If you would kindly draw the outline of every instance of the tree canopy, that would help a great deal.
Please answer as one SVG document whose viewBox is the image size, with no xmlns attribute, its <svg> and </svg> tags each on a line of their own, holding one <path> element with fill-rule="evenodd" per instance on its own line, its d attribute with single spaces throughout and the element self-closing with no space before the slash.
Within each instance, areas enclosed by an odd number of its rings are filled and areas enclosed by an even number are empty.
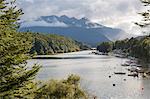
<svg viewBox="0 0 150 99">
<path fill-rule="evenodd" d="M 103 42 L 97 46 L 97 50 L 101 52 L 107 53 L 112 51 L 113 47 L 113 43 L 111 42 Z"/>
<path fill-rule="evenodd" d="M 29 53 L 31 47 L 32 47 L 31 43 L 32 39 L 30 36 L 30 34 L 26 34 L 18 33 L 17 30 L 18 25 L 15 23 L 20 19 L 18 18 L 22 15 L 22 11 L 21 10 L 16 8 L 15 3 L 15 1 L 10 2 L 6 2 L 6 0 L 0 0 L 0 97 L 3 98 L 10 98 L 21 97 L 26 96 L 26 98 L 31 91 L 32 94 L 32 87 L 28 85 L 34 84 L 33 83 L 32 80 L 38 71 L 40 67 L 38 66 L 33 66 L 33 68 L 29 70 L 27 70 L 26 63 L 26 61 L 29 57 L 28 53 Z M 31 90 L 28 90 L 28 88 L 31 89 Z"/>
</svg>

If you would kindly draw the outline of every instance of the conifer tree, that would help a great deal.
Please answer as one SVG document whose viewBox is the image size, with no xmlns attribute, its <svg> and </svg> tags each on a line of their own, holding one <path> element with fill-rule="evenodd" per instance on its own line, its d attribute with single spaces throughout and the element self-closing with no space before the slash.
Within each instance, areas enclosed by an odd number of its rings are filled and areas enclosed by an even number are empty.
<svg viewBox="0 0 150 99">
<path fill-rule="evenodd" d="M 17 22 L 22 14 L 23 14 L 21 9 L 18 9 L 15 5 L 15 0 L 10 2 L 7 2 L 7 0 L 0 0 L 0 98 L 14 98 L 31 97 L 31 96 L 35 89 L 34 90 L 35 85 L 32 80 L 33 80 L 40 67 L 38 66 L 33 66 L 32 69 L 27 69 L 26 62 L 26 61 L 29 57 L 28 51 L 29 52 L 30 51 L 32 44 L 32 39 L 31 34 L 27 33 L 21 33 L 17 32 L 17 26 L 18 28 Z"/>
<path fill-rule="evenodd" d="M 150 6 L 150 0 L 140 0 L 144 5 L 146 9 L 147 7 L 147 10 L 139 13 L 143 18 L 141 22 L 137 23 L 139 22 L 134 23 L 137 25 L 144 29 L 144 28 L 148 28 L 146 30 L 148 29 L 150 25 L 150 9 L 148 9 Z M 146 34 L 150 35 L 149 29 L 148 32 L 146 31 Z"/>
</svg>

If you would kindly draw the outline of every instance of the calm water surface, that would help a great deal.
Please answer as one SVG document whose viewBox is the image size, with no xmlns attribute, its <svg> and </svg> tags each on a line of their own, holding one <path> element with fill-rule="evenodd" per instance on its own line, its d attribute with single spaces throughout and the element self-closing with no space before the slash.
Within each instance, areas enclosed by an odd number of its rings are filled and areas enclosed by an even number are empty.
<svg viewBox="0 0 150 99">
<path fill-rule="evenodd" d="M 121 64 L 127 60 L 129 59 L 124 59 L 118 58 L 111 56 L 95 55 L 91 54 L 90 55 L 91 51 L 80 51 L 82 52 L 67 53 L 65 54 L 53 55 L 53 57 L 63 57 L 68 59 L 36 59 L 28 60 L 28 66 L 32 65 L 36 63 L 42 65 L 42 67 L 38 74 L 36 78 L 38 80 L 48 80 L 53 78 L 56 79 L 66 78 L 67 76 L 71 74 L 75 74 L 80 75 L 81 79 L 81 85 L 84 89 L 88 90 L 88 92 L 93 94 L 94 95 L 98 96 L 98 99 L 150 99 L 150 79 L 137 78 L 129 77 L 126 75 L 114 75 L 114 72 L 118 72 L 119 71 L 128 73 L 127 69 L 126 67 L 122 67 Z M 113 84 L 117 84 L 114 88 Z M 111 76 L 111 78 L 108 77 Z M 123 80 L 126 79 L 126 81 Z M 141 89 L 144 88 L 144 90 Z"/>
</svg>

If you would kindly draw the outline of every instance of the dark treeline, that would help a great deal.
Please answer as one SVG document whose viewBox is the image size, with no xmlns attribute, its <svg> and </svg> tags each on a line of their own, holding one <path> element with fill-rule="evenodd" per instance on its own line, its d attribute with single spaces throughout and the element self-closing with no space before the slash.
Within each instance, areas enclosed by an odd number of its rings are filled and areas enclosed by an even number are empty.
<svg viewBox="0 0 150 99">
<path fill-rule="evenodd" d="M 103 42 L 99 44 L 98 43 L 97 50 L 99 50 L 101 52 L 106 53 L 111 52 L 113 49 L 113 42 Z"/>
<path fill-rule="evenodd" d="M 97 46 L 97 50 L 101 51 L 102 52 L 109 52 L 115 50 L 120 50 L 128 55 L 138 58 L 145 62 L 150 62 L 150 36 L 143 36 L 141 37 L 132 38 L 130 39 L 121 40 L 111 43 L 113 42 L 107 42 L 101 43 L 101 44 Z"/>
<path fill-rule="evenodd" d="M 39 55 L 44 55 L 51 54 L 62 53 L 73 52 L 81 50 L 89 49 L 90 48 L 86 45 L 71 39 L 72 38 L 66 38 L 68 37 L 61 36 L 54 34 L 47 34 L 43 35 L 45 34 L 34 33 L 33 36 L 33 47 L 32 47 L 30 52 L 35 54 L 35 53 Z"/>
</svg>

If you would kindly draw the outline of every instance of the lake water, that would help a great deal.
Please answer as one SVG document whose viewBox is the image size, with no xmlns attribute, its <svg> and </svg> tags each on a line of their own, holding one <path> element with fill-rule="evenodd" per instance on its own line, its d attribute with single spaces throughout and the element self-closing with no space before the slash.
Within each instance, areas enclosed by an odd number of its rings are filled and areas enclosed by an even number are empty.
<svg viewBox="0 0 150 99">
<path fill-rule="evenodd" d="M 71 74 L 75 74 L 80 75 L 81 79 L 81 86 L 85 89 L 91 94 L 95 95 L 100 99 L 150 99 L 150 79 L 145 79 L 140 77 L 138 78 L 130 77 L 126 75 L 115 75 L 114 72 L 124 72 L 128 73 L 127 69 L 126 67 L 122 67 L 121 64 L 128 59 L 118 58 L 113 56 L 95 55 L 90 53 L 93 51 L 82 51 L 80 52 L 67 53 L 65 54 L 53 55 L 53 57 L 64 57 L 64 59 L 36 59 L 28 60 L 28 65 L 32 65 L 36 63 L 42 65 L 42 67 L 38 74 L 36 78 L 38 80 L 48 80 L 54 78 L 54 79 L 58 79 L 67 78 L 67 76 Z M 114 83 L 117 86 L 113 86 Z M 125 79 L 127 80 L 125 82 L 124 78 Z M 111 78 L 108 77 L 111 76 Z"/>
</svg>

